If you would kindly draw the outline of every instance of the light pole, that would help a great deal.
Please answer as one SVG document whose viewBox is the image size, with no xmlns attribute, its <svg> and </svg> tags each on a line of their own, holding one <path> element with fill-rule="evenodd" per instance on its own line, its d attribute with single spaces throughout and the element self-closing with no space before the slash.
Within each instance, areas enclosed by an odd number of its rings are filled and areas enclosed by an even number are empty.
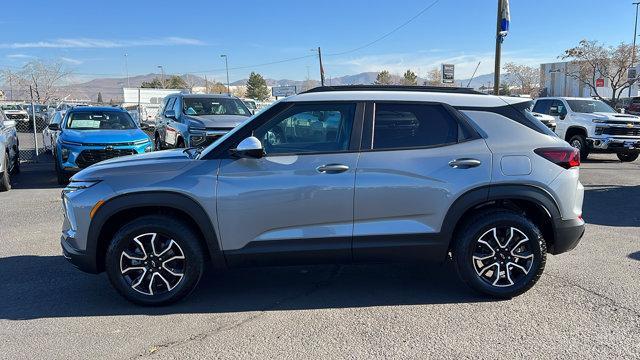
<svg viewBox="0 0 640 360">
<path fill-rule="evenodd" d="M 632 58 L 631 65 L 632 69 L 635 65 L 636 47 L 637 30 L 638 14 L 638 8 L 640 4 L 640 2 L 634 2 L 633 5 L 636 5 L 636 12 L 635 16 L 634 33 L 632 49 Z M 630 84 L 628 91 L 628 96 L 631 97 L 631 93 L 632 89 L 631 88 L 633 84 Z"/>
<path fill-rule="evenodd" d="M 494 72 L 494 95 L 499 95 L 500 74 L 501 66 L 501 46 L 503 38 L 500 33 L 501 29 L 502 12 L 503 0 L 498 0 L 497 22 L 496 31 L 495 59 Z"/>
<path fill-rule="evenodd" d="M 228 56 L 225 54 L 221 54 L 220 57 L 225 59 L 226 76 L 227 80 L 227 86 L 228 94 L 231 95 L 230 88 L 229 74 L 228 61 Z"/>
<path fill-rule="evenodd" d="M 320 73 L 321 86 L 325 86 L 325 77 L 322 60 L 321 49 L 320 47 L 317 47 L 317 49 L 312 49 L 309 51 L 316 52 L 317 50 L 318 59 L 319 63 Z"/>
<path fill-rule="evenodd" d="M 128 68 L 128 62 L 127 57 L 128 59 L 128 54 L 126 53 L 124 53 L 125 67 L 126 77 L 127 81 L 127 85 L 128 89 L 130 86 L 130 82 Z"/>
<path fill-rule="evenodd" d="M 163 89 L 166 88 L 165 83 L 165 76 L 164 69 L 162 65 L 157 65 L 157 66 L 161 71 L 162 87 Z"/>
</svg>

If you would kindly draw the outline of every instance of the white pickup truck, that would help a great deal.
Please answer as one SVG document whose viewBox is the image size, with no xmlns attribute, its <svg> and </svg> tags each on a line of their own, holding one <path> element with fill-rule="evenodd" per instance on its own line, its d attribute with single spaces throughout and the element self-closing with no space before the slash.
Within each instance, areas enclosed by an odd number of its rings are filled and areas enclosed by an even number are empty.
<svg viewBox="0 0 640 360">
<path fill-rule="evenodd" d="M 616 153 L 621 162 L 630 162 L 636 160 L 640 154 L 640 117 L 632 115 L 619 113 L 602 101 L 589 98 L 547 97 L 537 99 L 531 111 L 552 116 L 556 119 L 556 134 L 574 147 L 579 149 L 583 160 L 591 153 Z"/>
</svg>

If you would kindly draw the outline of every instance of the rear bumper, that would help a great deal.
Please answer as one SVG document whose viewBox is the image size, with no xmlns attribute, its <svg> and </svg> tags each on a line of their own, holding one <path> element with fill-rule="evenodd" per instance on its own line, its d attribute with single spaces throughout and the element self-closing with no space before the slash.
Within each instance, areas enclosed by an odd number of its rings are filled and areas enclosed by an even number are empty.
<svg viewBox="0 0 640 360">
<path fill-rule="evenodd" d="M 89 273 L 98 273 L 97 268 L 95 261 L 95 257 L 90 257 L 84 252 L 74 248 L 69 242 L 74 240 L 70 238 L 67 238 L 63 235 L 61 238 L 61 243 L 62 253 L 65 258 L 74 266 L 82 271 Z"/>
<path fill-rule="evenodd" d="M 555 240 L 549 252 L 555 255 L 570 251 L 577 246 L 584 234 L 585 230 L 585 223 L 582 219 L 578 218 L 577 219 L 567 220 L 555 220 L 554 223 Z"/>
</svg>

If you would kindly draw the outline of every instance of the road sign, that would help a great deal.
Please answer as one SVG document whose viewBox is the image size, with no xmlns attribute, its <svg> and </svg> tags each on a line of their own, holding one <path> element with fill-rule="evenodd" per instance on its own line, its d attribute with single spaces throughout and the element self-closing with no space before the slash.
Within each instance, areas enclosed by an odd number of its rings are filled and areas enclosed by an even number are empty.
<svg viewBox="0 0 640 360">
<path fill-rule="evenodd" d="M 628 69 L 628 81 L 631 83 L 635 82 L 637 79 L 637 69 L 633 67 Z"/>
<path fill-rule="evenodd" d="M 277 97 L 285 97 L 294 95 L 297 93 L 296 88 L 296 86 L 278 86 L 276 87 L 272 87 L 272 96 Z"/>
<path fill-rule="evenodd" d="M 452 64 L 442 64 L 442 83 L 454 83 L 454 65 Z"/>
<path fill-rule="evenodd" d="M 605 86 L 605 82 L 604 78 L 599 78 L 597 79 L 596 80 L 596 87 L 603 87 Z"/>
</svg>

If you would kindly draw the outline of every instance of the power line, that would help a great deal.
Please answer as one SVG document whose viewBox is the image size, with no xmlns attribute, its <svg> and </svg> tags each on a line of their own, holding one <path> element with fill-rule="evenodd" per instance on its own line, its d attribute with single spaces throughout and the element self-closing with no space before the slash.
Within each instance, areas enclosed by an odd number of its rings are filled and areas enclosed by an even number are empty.
<svg viewBox="0 0 640 360">
<path fill-rule="evenodd" d="M 354 48 L 350 50 L 339 52 L 327 54 L 327 56 L 334 56 L 343 55 L 355 52 L 366 48 L 377 43 L 378 42 L 386 38 L 415 20 L 430 9 L 437 4 L 441 0 L 434 0 L 431 4 L 424 8 L 415 15 L 400 25 L 393 29 L 389 32 L 370 42 L 359 47 Z"/>
</svg>

